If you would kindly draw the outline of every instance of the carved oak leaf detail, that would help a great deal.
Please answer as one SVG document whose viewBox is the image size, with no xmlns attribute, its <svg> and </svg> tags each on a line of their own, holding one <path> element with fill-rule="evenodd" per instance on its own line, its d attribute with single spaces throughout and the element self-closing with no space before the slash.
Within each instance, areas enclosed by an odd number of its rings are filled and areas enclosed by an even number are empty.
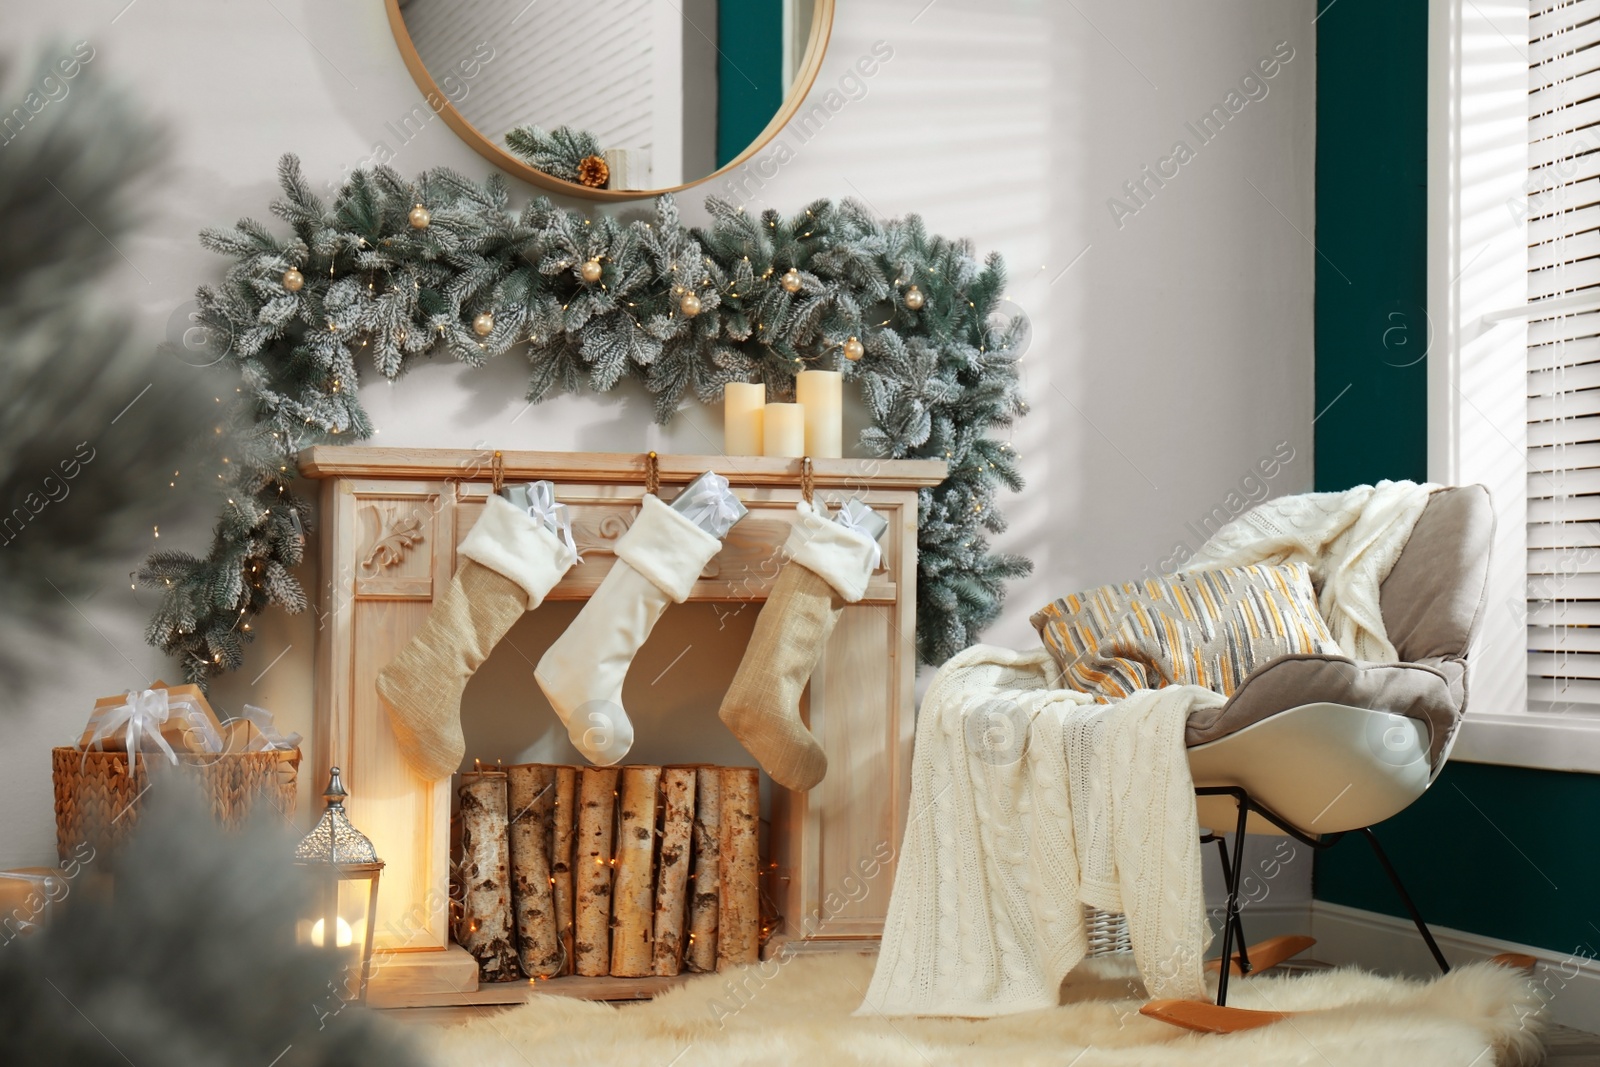
<svg viewBox="0 0 1600 1067">
<path fill-rule="evenodd" d="M 361 563 L 362 571 L 373 573 L 398 565 L 411 547 L 423 540 L 423 520 L 414 511 L 398 518 L 396 505 L 372 505 L 368 508 L 377 520 L 377 529 L 374 540 Z"/>
</svg>

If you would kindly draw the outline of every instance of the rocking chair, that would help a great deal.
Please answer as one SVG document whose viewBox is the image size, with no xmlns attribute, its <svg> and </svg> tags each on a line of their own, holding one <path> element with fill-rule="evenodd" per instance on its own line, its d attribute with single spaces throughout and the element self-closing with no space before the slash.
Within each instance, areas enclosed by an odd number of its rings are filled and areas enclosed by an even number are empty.
<svg viewBox="0 0 1600 1067">
<path fill-rule="evenodd" d="M 1483 605 L 1494 518 L 1487 491 L 1482 485 L 1442 489 L 1432 494 L 1380 593 L 1384 626 L 1402 662 L 1373 665 L 1335 656 L 1289 654 L 1252 672 L 1223 706 L 1195 713 L 1187 723 L 1188 754 L 1204 841 L 1219 845 L 1228 897 L 1222 937 L 1216 1006 L 1190 1001 L 1151 1001 L 1141 1013 L 1197 1031 L 1230 1032 L 1278 1021 L 1284 1014 L 1227 1008 L 1230 975 L 1245 975 L 1280 963 L 1314 943 L 1310 937 L 1277 938 L 1246 950 L 1239 910 L 1245 833 L 1287 835 L 1319 851 L 1353 833 L 1366 839 L 1442 972 L 1450 966 L 1372 827 L 1406 808 L 1428 789 L 1448 758 L 1466 703 L 1467 650 Z M 1496 961 L 1528 968 L 1529 957 L 1507 957 Z M 1236 833 L 1231 857 L 1222 834 L 1227 829 Z"/>
</svg>

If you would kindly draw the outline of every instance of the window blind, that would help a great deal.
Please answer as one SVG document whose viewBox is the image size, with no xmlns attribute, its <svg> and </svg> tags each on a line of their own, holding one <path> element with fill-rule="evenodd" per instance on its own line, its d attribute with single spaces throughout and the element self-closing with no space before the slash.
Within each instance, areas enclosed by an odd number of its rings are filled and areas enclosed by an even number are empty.
<svg viewBox="0 0 1600 1067">
<path fill-rule="evenodd" d="M 1533 711 L 1600 714 L 1600 0 L 1531 0 L 1529 30 L 1529 153 L 1526 209 L 1528 249 L 1527 446 L 1528 450 L 1527 581 L 1529 705 Z"/>
</svg>

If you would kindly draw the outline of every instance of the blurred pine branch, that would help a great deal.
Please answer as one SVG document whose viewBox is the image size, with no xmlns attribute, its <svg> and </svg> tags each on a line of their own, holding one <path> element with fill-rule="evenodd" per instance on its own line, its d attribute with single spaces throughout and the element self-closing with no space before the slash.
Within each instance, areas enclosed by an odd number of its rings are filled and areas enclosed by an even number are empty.
<svg viewBox="0 0 1600 1067">
<path fill-rule="evenodd" d="M 219 829 L 181 778 L 167 774 L 143 797 L 139 828 L 120 855 L 96 854 L 85 844 L 54 892 L 63 893 L 58 916 L 41 932 L 0 941 L 0 1064 L 17 1065 L 212 1067 L 225 1064 L 287 1067 L 412 1067 L 420 1062 L 395 1029 L 329 990 L 343 981 L 333 954 L 293 944 L 294 922 L 307 889 L 289 860 L 294 836 L 283 824 L 251 826 L 237 833 Z"/>
<path fill-rule="evenodd" d="M 74 49 L 57 43 L 41 49 L 26 76 L 17 76 L 16 64 L 0 58 L 0 99 L 7 110 L 50 87 L 49 101 L 0 144 L 0 223 L 5 239 L 0 261 L 0 587 L 7 591 L 6 622 L 35 631 L 57 630 L 76 613 L 64 595 L 83 588 L 108 562 L 136 559 L 151 541 L 156 489 L 167 492 L 170 473 L 179 468 L 184 445 L 208 417 L 221 372 L 199 370 L 157 350 L 156 337 L 136 335 L 127 312 L 104 295 L 116 273 L 138 270 L 123 254 L 168 145 L 163 131 L 90 60 L 67 80 L 56 65 Z M 28 668 L 9 640 L 0 639 L 0 671 L 17 678 Z"/>
</svg>

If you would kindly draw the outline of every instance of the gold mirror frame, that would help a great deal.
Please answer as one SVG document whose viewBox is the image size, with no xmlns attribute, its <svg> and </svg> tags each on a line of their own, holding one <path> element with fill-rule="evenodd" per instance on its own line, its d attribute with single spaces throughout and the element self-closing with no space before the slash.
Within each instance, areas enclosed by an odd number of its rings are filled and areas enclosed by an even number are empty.
<svg viewBox="0 0 1600 1067">
<path fill-rule="evenodd" d="M 652 198 L 663 193 L 677 193 L 716 178 L 735 169 L 766 147 L 799 110 L 815 81 L 824 58 L 833 23 L 835 0 L 817 0 L 804 62 L 778 111 L 756 139 L 731 162 L 697 180 L 670 187 L 650 190 L 616 190 L 595 188 L 563 180 L 537 169 L 517 157 L 473 126 L 440 88 L 423 63 L 400 13 L 399 0 L 384 0 L 389 22 L 401 56 L 429 105 L 472 148 L 497 167 L 536 186 L 558 193 L 602 201 L 622 201 Z"/>
</svg>

